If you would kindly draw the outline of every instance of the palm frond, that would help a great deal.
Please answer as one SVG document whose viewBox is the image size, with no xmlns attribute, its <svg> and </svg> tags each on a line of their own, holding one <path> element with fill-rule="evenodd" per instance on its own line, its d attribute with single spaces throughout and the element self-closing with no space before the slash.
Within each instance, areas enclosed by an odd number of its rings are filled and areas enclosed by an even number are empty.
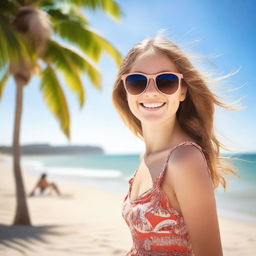
<svg viewBox="0 0 256 256">
<path fill-rule="evenodd" d="M 88 9 L 97 10 L 101 10 L 103 11 L 111 17 L 116 20 L 120 20 L 120 17 L 124 15 L 124 14 L 119 7 L 119 5 L 113 0 L 64 0 L 61 2 L 66 2 L 75 5 L 75 6 L 84 7 Z"/>
<path fill-rule="evenodd" d="M 74 17 L 76 20 L 85 25 L 88 25 L 89 24 L 89 20 L 88 19 L 82 12 L 82 11 L 75 6 L 73 5 L 72 4 L 70 10 L 68 14 L 70 17 Z"/>
<path fill-rule="evenodd" d="M 119 51 L 115 49 L 111 43 L 107 40 L 91 29 L 89 28 L 87 28 L 88 33 L 90 33 L 99 46 L 106 51 L 109 55 L 113 57 L 117 65 L 119 66 L 122 60 L 122 56 Z"/>
<path fill-rule="evenodd" d="M 48 107 L 58 120 L 59 120 L 61 129 L 70 140 L 70 117 L 67 102 L 63 91 L 54 70 L 49 64 L 42 72 L 42 76 L 40 88 L 43 93 L 43 95 L 44 99 L 47 104 Z"/>
<path fill-rule="evenodd" d="M 18 1 L 12 0 L 13 1 L 7 0 L 1 0 L 0 3 L 0 11 L 2 18 L 6 19 L 10 24 L 12 21 L 19 7 L 20 7 L 20 3 Z"/>
<path fill-rule="evenodd" d="M 95 65 L 87 58 L 76 52 L 68 47 L 61 45 L 55 41 L 51 40 L 48 43 L 43 59 L 46 63 L 51 63 L 56 66 L 56 68 L 61 70 L 63 73 L 71 90 L 77 93 L 79 98 L 80 106 L 81 107 L 83 106 L 85 97 L 83 85 L 80 79 L 79 73 L 86 72 L 89 78 L 92 83 L 97 89 L 101 89 L 101 75 L 99 71 Z"/>
<path fill-rule="evenodd" d="M 0 65 L 0 69 L 8 62 L 16 61 L 20 59 L 21 57 L 24 59 L 31 59 L 35 56 L 34 55 L 32 51 L 25 43 L 21 35 L 20 35 L 12 28 L 10 24 L 6 23 L 0 16 Z"/>
<path fill-rule="evenodd" d="M 48 7 L 51 8 L 55 6 L 56 4 L 56 0 L 38 0 L 34 1 L 36 2 L 35 4 L 40 6 L 40 8 Z"/>
<path fill-rule="evenodd" d="M 70 8 L 70 10 L 66 13 L 62 12 L 64 11 L 60 9 L 55 7 L 56 8 L 47 8 L 46 12 L 48 13 L 53 20 L 54 21 L 64 21 L 62 20 L 78 22 L 84 24 L 88 24 L 88 20 L 85 15 L 84 15 L 76 8 Z"/>
<path fill-rule="evenodd" d="M 57 34 L 61 37 L 67 41 L 76 45 L 87 55 L 95 61 L 99 61 L 99 58 L 101 54 L 102 49 L 101 49 L 97 43 L 96 45 L 94 41 L 93 43 L 93 37 L 89 34 L 87 32 L 84 28 L 81 23 L 72 21 L 63 21 L 52 24 L 56 33 Z"/>
<path fill-rule="evenodd" d="M 3 76 L 0 81 L 0 100 L 2 97 L 4 88 L 7 81 L 9 77 L 9 73 L 7 71 Z"/>
<path fill-rule="evenodd" d="M 77 93 L 79 101 L 80 107 L 81 108 L 82 108 L 85 102 L 85 91 L 83 87 L 83 84 L 79 75 L 76 69 L 74 69 L 70 72 L 63 72 L 63 74 L 66 80 L 68 85 L 71 90 Z"/>
<path fill-rule="evenodd" d="M 118 50 L 117 51 L 113 45 L 109 42 L 91 29 L 87 27 L 82 26 L 82 24 L 78 22 L 70 21 L 61 21 L 57 22 L 53 25 L 55 32 L 63 38 L 72 43 L 76 45 L 86 54 L 95 61 L 99 61 L 100 56 L 103 49 L 113 58 L 118 66 L 121 62 L 122 57 Z"/>
<path fill-rule="evenodd" d="M 8 42 L 4 36 L 3 30 L 2 29 L 0 24 L 0 46 L 1 44 L 0 51 L 0 69 L 2 69 L 6 64 L 9 61 L 8 56 L 9 58 L 8 53 Z"/>
</svg>

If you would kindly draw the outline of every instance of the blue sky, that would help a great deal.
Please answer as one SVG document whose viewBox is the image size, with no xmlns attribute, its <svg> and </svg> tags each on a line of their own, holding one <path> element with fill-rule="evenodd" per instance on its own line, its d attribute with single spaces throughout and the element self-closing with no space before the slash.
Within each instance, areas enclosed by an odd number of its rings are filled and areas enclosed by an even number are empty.
<svg viewBox="0 0 256 256">
<path fill-rule="evenodd" d="M 207 57 L 214 65 L 209 62 L 192 59 L 194 63 L 206 70 L 210 70 L 219 76 L 239 70 L 238 72 L 221 83 L 219 88 L 230 91 L 225 93 L 219 92 L 227 104 L 240 98 L 240 104 L 246 108 L 239 111 L 227 110 L 216 108 L 214 125 L 217 137 L 226 145 L 237 151 L 256 151 L 256 80 L 254 76 L 256 72 L 256 39 L 255 30 L 256 22 L 255 18 L 256 8 L 254 1 L 208 0 L 190 0 L 162 1 L 144 0 L 138 1 L 130 0 L 128 1 L 118 1 L 125 15 L 120 22 L 116 22 L 106 15 L 99 11 L 95 12 L 83 11 L 89 18 L 93 28 L 117 47 L 123 55 L 137 42 L 149 36 L 153 36 L 161 30 L 165 30 L 165 35 L 187 51 Z M 98 64 L 103 76 L 102 91 L 96 90 L 90 83 L 86 76 L 83 76 L 84 86 L 86 94 L 86 101 L 84 108 L 80 111 L 76 96 L 70 92 L 65 84 L 63 85 L 70 109 L 71 119 L 71 141 L 69 142 L 61 131 L 57 121 L 47 108 L 39 90 L 39 78 L 34 77 L 24 91 L 24 103 L 21 134 L 21 143 L 49 143 L 53 145 L 86 144 L 102 146 L 107 153 L 141 153 L 144 149 L 144 145 L 123 123 L 111 102 L 111 93 L 117 70 L 113 60 L 108 55 L 103 54 Z M 10 145 L 12 140 L 14 113 L 14 105 L 15 93 L 13 79 L 9 80 L 0 104 L 0 145 Z"/>
</svg>

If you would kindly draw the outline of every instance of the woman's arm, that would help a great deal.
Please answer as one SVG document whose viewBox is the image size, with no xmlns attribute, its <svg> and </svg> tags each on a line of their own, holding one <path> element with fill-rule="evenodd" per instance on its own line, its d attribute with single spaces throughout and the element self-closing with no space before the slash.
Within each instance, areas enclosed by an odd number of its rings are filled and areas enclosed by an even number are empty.
<svg viewBox="0 0 256 256">
<path fill-rule="evenodd" d="M 184 150 L 178 150 L 174 151 L 169 160 L 167 166 L 167 176 L 172 186 L 178 201 L 186 224 L 188 228 L 192 243 L 192 247 L 196 256 L 223 256 L 216 206 L 214 191 L 211 179 L 208 174 L 207 165 L 203 155 L 197 148 L 189 146 Z"/>
</svg>

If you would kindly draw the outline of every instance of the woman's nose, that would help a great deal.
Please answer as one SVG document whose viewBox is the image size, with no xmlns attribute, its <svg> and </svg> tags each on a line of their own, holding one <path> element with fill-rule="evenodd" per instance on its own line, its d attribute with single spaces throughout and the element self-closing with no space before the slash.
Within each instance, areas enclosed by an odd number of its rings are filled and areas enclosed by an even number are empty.
<svg viewBox="0 0 256 256">
<path fill-rule="evenodd" d="M 149 78 L 149 83 L 144 93 L 151 94 L 149 93 L 153 93 L 154 94 L 159 93 L 156 87 L 154 80 L 151 78 L 150 80 Z"/>
</svg>

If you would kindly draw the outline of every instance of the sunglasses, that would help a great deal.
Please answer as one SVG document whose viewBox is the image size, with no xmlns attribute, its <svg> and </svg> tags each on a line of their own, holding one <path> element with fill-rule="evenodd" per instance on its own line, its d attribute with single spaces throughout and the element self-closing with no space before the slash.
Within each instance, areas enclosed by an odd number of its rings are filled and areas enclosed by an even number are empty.
<svg viewBox="0 0 256 256">
<path fill-rule="evenodd" d="M 168 72 L 163 72 L 151 75 L 137 72 L 135 73 L 122 74 L 121 78 L 124 84 L 124 86 L 127 92 L 133 95 L 138 95 L 144 92 L 148 86 L 151 77 L 154 81 L 155 86 L 157 90 L 164 94 L 170 95 L 176 92 L 180 86 L 180 82 L 183 77 L 184 76 L 180 73 Z"/>
</svg>

